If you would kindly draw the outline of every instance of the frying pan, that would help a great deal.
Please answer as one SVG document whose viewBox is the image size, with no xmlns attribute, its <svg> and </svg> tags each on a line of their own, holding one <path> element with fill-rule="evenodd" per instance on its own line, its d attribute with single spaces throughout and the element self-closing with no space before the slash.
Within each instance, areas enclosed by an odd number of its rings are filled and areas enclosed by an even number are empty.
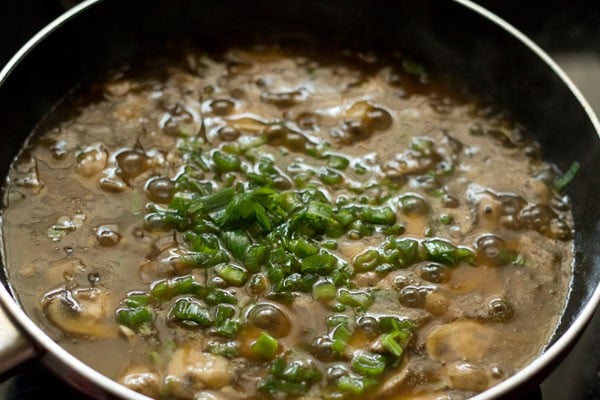
<svg viewBox="0 0 600 400">
<path fill-rule="evenodd" d="M 276 36 L 284 32 L 287 39 L 306 40 L 308 32 L 322 43 L 372 49 L 404 49 L 433 67 L 458 78 L 476 91 L 492 98 L 522 122 L 540 143 L 546 158 L 564 170 L 576 159 L 582 167 L 566 192 L 574 205 L 575 261 L 573 281 L 567 306 L 553 338 L 540 356 L 523 370 L 480 395 L 476 399 L 511 397 L 539 383 L 570 350 L 589 321 L 600 300 L 600 217 L 600 176 L 596 173 L 600 159 L 600 124 L 585 100 L 560 68 L 539 48 L 526 37 L 497 16 L 466 0 L 404 0 L 399 2 L 348 0 L 280 0 L 275 3 L 265 0 L 248 1 L 152 0 L 87 0 L 74 7 L 44 28 L 19 50 L 0 73 L 0 124 L 3 150 L 0 154 L 0 175 L 6 176 L 10 164 L 37 123 L 72 89 L 91 80 L 107 69 L 141 57 L 151 49 L 158 51 L 165 38 L 193 37 L 208 45 L 228 37 L 244 37 L 259 32 Z M 28 361 L 40 360 L 74 387 L 93 398 L 146 398 L 105 377 L 69 354 L 37 327 L 22 310 L 5 273 L 0 271 L 0 375 L 6 376 Z"/>
</svg>

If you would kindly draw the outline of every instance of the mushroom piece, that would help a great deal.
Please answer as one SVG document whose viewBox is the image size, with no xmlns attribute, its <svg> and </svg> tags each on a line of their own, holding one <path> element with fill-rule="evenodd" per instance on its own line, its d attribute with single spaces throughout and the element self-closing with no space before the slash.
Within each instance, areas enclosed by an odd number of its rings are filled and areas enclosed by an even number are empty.
<svg viewBox="0 0 600 400">
<path fill-rule="evenodd" d="M 194 400 L 230 400 L 241 399 L 245 398 L 244 394 L 239 392 L 232 387 L 228 386 L 218 391 L 204 390 L 199 392 L 194 395 Z"/>
<path fill-rule="evenodd" d="M 398 393 L 404 393 L 409 394 L 410 399 L 417 398 L 424 393 L 428 394 L 437 390 L 442 390 L 448 387 L 448 383 L 445 378 L 443 368 L 440 364 L 424 358 L 415 358 L 405 363 L 385 378 L 380 387 L 375 394 L 375 398 L 382 399 L 393 397 Z"/>
<path fill-rule="evenodd" d="M 203 352 L 197 344 L 191 343 L 175 350 L 172 358 L 167 367 L 164 379 L 164 384 L 170 394 L 185 399 L 192 399 L 196 393 L 205 389 L 220 389 L 229 384 L 233 378 L 232 367 L 227 359 L 221 356 Z"/>
<path fill-rule="evenodd" d="M 105 168 L 108 158 L 108 153 L 101 144 L 96 144 L 83 149 L 77 156 L 77 161 L 75 169 L 78 174 L 84 177 L 91 177 L 97 174 Z"/>
<path fill-rule="evenodd" d="M 494 330 L 480 323 L 469 320 L 458 320 L 436 327 L 428 336 L 426 342 L 426 349 L 432 359 L 445 363 L 450 363 L 456 361 L 463 361 L 476 362 L 482 359 L 484 355 L 494 342 Z"/>
<path fill-rule="evenodd" d="M 232 127 L 239 131 L 243 133 L 248 133 L 255 134 L 260 132 L 264 130 L 268 125 L 267 123 L 257 118 L 247 117 L 249 116 L 243 116 L 245 117 L 235 118 L 228 120 L 228 126 Z"/>
<path fill-rule="evenodd" d="M 159 374 L 144 366 L 131 366 L 118 378 L 118 382 L 133 390 L 141 393 L 150 397 L 158 397 L 160 393 L 160 385 L 161 383 Z"/>
<path fill-rule="evenodd" d="M 476 392 L 481 392 L 488 388 L 490 384 L 490 378 L 487 372 L 480 366 L 464 362 L 456 362 L 446 366 L 447 373 L 454 387 L 459 389 Z"/>
<path fill-rule="evenodd" d="M 79 288 L 70 290 L 63 288 L 51 292 L 45 295 L 42 301 L 42 305 L 45 313 L 49 320 L 65 332 L 70 334 L 97 337 L 108 337 L 117 334 L 116 326 L 111 326 L 109 320 L 111 316 L 110 305 L 110 297 L 107 292 L 98 288 Z"/>
</svg>

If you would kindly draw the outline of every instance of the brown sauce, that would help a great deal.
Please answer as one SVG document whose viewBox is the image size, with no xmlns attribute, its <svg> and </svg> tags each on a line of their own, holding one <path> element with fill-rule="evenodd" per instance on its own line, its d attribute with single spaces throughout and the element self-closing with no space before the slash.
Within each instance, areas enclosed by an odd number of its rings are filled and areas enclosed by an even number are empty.
<svg viewBox="0 0 600 400">
<path fill-rule="evenodd" d="M 345 398 L 425 399 L 438 394 L 464 399 L 495 385 L 532 361 L 547 344 L 564 306 L 570 281 L 572 254 L 570 207 L 552 187 L 558 171 L 541 159 L 538 148 L 518 124 L 465 95 L 449 89 L 421 67 L 400 56 L 377 59 L 348 53 L 320 58 L 268 48 L 232 49 L 216 56 L 191 51 L 180 60 L 150 64 L 142 73 L 122 72 L 92 88 L 93 102 L 84 91 L 59 107 L 73 116 L 38 132 L 12 166 L 5 192 L 3 235 L 10 280 L 25 311 L 64 348 L 99 371 L 142 393 L 164 399 Z M 177 199 L 194 202 L 200 210 L 176 221 Z M 280 213 L 285 194 L 298 203 L 297 210 Z M 251 212 L 230 205 L 254 194 Z M 261 246 L 268 251 L 254 266 L 248 253 Z M 286 233 L 279 236 L 276 226 L 286 226 Z M 182 290 L 181 278 L 193 282 Z M 258 200 L 261 186 L 269 193 Z"/>
</svg>

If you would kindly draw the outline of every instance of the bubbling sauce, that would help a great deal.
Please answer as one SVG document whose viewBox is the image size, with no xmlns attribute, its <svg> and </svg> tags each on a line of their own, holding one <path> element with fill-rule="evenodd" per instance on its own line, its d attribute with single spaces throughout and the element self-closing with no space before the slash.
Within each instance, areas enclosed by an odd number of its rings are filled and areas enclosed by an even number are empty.
<svg viewBox="0 0 600 400">
<path fill-rule="evenodd" d="M 465 399 L 507 378 L 538 356 L 551 336 L 565 304 L 573 259 L 570 205 L 554 186 L 559 171 L 542 159 L 538 145 L 512 119 L 443 82 L 424 67 L 401 55 L 387 57 L 343 52 L 318 55 L 275 47 L 230 48 L 220 53 L 187 52 L 180 59 L 153 61 L 138 69 L 121 71 L 65 100 L 58 110 L 68 116 L 38 130 L 13 164 L 5 190 L 3 234 L 9 278 L 25 311 L 64 348 L 102 373 L 139 392 L 161 399 L 355 398 L 422 399 L 443 395 Z"/>
</svg>

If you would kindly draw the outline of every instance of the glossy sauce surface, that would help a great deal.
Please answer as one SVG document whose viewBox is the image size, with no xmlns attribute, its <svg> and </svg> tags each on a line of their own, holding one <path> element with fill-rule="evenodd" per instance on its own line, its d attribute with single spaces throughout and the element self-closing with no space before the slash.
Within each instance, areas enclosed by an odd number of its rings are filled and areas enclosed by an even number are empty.
<svg viewBox="0 0 600 400">
<path fill-rule="evenodd" d="M 571 217 L 568 203 L 554 187 L 559 171 L 543 161 L 537 146 L 520 126 L 499 112 L 446 85 L 420 65 L 403 56 L 344 53 L 326 56 L 268 48 L 233 49 L 218 54 L 188 53 L 181 59 L 149 63 L 135 72 L 123 71 L 64 102 L 57 111 L 69 114 L 54 126 L 41 128 L 15 162 L 6 187 L 3 231 L 8 271 L 14 289 L 27 313 L 66 349 L 101 372 L 141 392 L 158 398 L 403 398 L 469 397 L 510 376 L 538 355 L 551 336 L 566 301 L 572 261 Z M 253 207 L 247 216 L 242 205 L 249 198 Z M 266 250 L 259 261 L 249 248 Z M 191 213 L 192 203 L 203 210 Z"/>
</svg>

